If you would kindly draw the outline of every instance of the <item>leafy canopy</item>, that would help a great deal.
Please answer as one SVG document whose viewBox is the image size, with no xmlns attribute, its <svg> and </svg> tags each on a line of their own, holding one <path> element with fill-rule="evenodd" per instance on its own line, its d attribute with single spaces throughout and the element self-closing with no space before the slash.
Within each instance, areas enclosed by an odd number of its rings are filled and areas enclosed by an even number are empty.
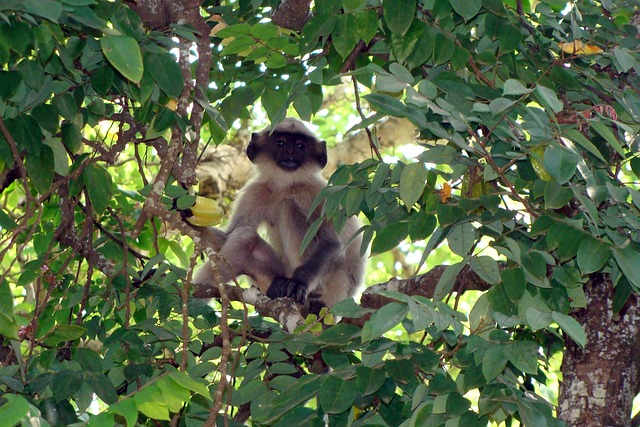
<svg viewBox="0 0 640 427">
<path fill-rule="evenodd" d="M 5 1 L 0 7 L 0 156 L 2 191 L 0 203 L 0 336 L 0 413 L 9 425 L 38 419 L 51 425 L 168 425 L 169 420 L 192 426 L 226 417 L 261 425 L 383 425 L 471 426 L 517 419 L 526 426 L 560 425 L 549 403 L 529 391 L 545 382 L 550 360 L 569 339 L 586 346 L 586 334 L 568 311 L 586 305 L 583 286 L 592 274 L 607 273 L 616 287 L 614 310 L 619 310 L 632 292 L 640 290 L 638 132 L 640 125 L 636 8 L 631 1 L 536 2 L 504 0 L 426 1 L 327 0 L 315 2 L 313 14 L 300 33 L 286 30 L 265 19 L 276 2 L 244 1 L 204 2 L 197 12 L 157 27 L 146 10 L 104 0 Z M 201 142 L 221 143 L 232 124 L 249 118 L 258 100 L 273 123 L 292 110 L 305 120 L 322 111 L 325 92 L 345 78 L 352 79 L 359 96 L 353 108 L 363 115 L 358 130 L 390 117 L 407 119 L 418 129 L 423 152 L 409 162 L 384 162 L 376 158 L 338 169 L 323 197 L 323 213 L 339 228 L 348 215 L 361 214 L 369 220 L 362 232 L 373 253 L 383 253 L 408 240 L 422 249 L 422 265 L 433 250 L 446 244 L 460 261 L 447 267 L 429 297 L 382 292 L 393 301 L 377 310 L 344 301 L 333 309 L 347 321 L 316 333 L 285 333 L 278 324 L 230 304 L 226 296 L 210 305 L 190 295 L 189 278 L 198 256 L 190 239 L 170 229 L 191 233 L 172 209 L 173 200 L 187 196 Z M 455 290 L 455 278 L 468 268 L 477 274 L 482 294 L 467 314 L 446 303 Z M 313 369 L 318 357 L 332 370 Z"/>
</svg>

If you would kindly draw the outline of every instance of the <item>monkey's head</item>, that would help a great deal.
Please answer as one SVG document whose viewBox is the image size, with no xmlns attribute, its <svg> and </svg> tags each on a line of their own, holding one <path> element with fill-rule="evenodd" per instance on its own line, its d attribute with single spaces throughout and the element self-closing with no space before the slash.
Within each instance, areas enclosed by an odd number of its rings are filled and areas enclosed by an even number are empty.
<svg viewBox="0 0 640 427">
<path fill-rule="evenodd" d="M 319 139 L 310 131 L 302 121 L 294 118 L 286 118 L 271 131 L 269 127 L 259 132 L 253 134 L 247 149 L 247 155 L 252 163 L 259 164 L 266 162 L 275 163 L 282 171 L 293 172 L 304 166 L 314 166 L 321 170 L 327 163 L 327 157 L 326 142 Z"/>
</svg>

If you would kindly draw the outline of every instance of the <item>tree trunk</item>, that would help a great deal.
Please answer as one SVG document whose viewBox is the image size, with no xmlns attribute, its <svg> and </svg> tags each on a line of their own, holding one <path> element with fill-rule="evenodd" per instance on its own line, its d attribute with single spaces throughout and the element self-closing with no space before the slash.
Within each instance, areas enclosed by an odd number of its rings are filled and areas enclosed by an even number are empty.
<svg viewBox="0 0 640 427">
<path fill-rule="evenodd" d="M 637 393 L 640 379 L 638 350 L 640 342 L 638 328 L 640 324 L 640 312 L 635 295 L 631 296 L 620 313 L 614 313 L 612 305 L 614 290 L 608 275 L 594 274 L 585 287 L 587 299 L 587 307 L 576 312 L 574 316 L 581 324 L 587 333 L 587 345 L 583 350 L 572 341 L 568 341 L 561 368 L 563 379 L 560 387 L 558 415 L 569 427 L 604 426 L 632 426 L 631 415 L 633 398 Z"/>
</svg>

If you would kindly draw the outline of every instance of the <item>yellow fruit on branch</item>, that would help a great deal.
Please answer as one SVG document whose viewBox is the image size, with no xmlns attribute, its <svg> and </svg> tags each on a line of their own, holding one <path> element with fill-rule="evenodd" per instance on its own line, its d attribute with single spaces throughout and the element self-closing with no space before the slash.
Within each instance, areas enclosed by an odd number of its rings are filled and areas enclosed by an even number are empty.
<svg viewBox="0 0 640 427">
<path fill-rule="evenodd" d="M 212 226 L 219 224 L 223 215 L 223 211 L 216 200 L 211 199 L 201 196 L 197 196 L 195 203 L 188 209 L 182 210 L 183 216 L 190 224 L 203 227 Z"/>
</svg>

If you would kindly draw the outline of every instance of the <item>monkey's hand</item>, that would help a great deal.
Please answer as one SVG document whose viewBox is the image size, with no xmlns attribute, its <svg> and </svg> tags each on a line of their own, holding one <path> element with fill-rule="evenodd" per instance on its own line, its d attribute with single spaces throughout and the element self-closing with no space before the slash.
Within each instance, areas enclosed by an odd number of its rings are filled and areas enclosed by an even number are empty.
<svg viewBox="0 0 640 427">
<path fill-rule="evenodd" d="M 272 299 L 287 297 L 291 298 L 300 304 L 304 304 L 306 300 L 308 288 L 306 283 L 283 277 L 275 277 L 267 291 L 267 296 Z"/>
</svg>

